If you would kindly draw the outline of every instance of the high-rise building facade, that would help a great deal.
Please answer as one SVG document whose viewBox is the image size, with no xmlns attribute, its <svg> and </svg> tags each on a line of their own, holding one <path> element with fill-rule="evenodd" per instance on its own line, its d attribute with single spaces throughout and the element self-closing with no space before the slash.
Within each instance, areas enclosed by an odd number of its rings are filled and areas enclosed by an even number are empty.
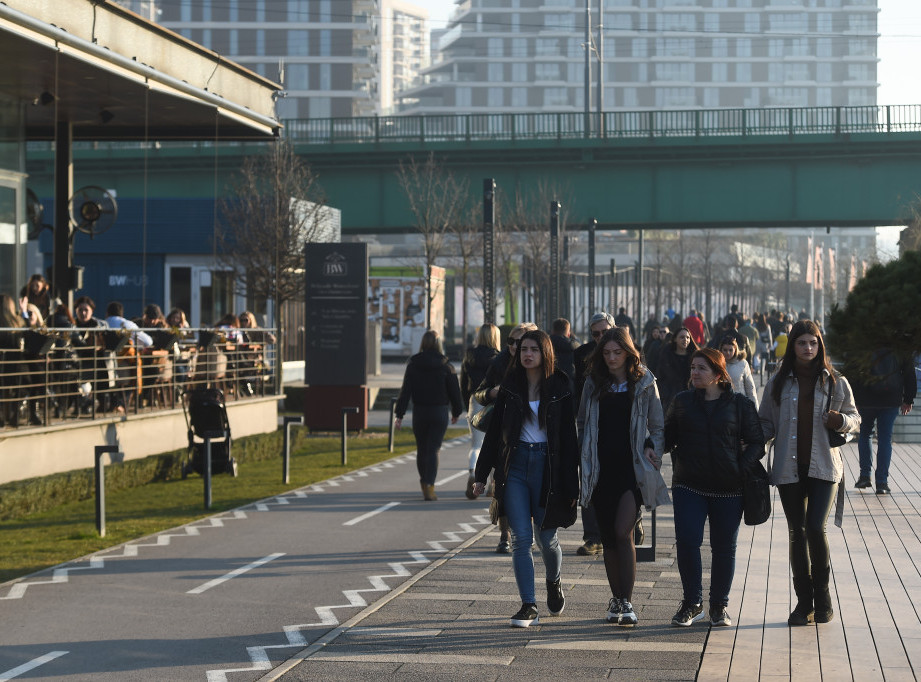
<svg viewBox="0 0 921 682">
<path fill-rule="evenodd" d="M 602 56 L 603 110 L 799 106 L 873 105 L 877 99 L 877 0 L 602 0 L 603 22 L 598 21 L 598 0 L 592 0 L 590 55 L 591 110 L 597 110 L 598 56 Z M 439 59 L 426 70 L 423 84 L 404 93 L 402 113 L 581 111 L 585 109 L 585 0 L 469 0 L 459 5 L 447 29 L 433 46 Z M 604 24 L 599 40 L 598 24 Z"/>
<path fill-rule="evenodd" d="M 428 63 L 428 15 L 425 10 L 402 0 L 119 0 L 124 6 L 267 77 L 284 84 L 286 96 L 278 101 L 278 118 L 343 117 L 389 113 L 393 107 L 395 93 L 418 80 L 419 70 Z"/>
</svg>

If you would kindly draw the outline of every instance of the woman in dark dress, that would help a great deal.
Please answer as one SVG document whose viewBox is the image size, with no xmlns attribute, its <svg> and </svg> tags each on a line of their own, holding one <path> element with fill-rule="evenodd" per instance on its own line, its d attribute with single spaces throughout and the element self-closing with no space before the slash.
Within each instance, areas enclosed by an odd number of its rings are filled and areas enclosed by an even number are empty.
<svg viewBox="0 0 921 682">
<path fill-rule="evenodd" d="M 606 573 L 612 594 L 606 614 L 607 622 L 631 626 L 637 624 L 637 617 L 631 602 L 636 573 L 636 555 L 633 530 L 640 504 L 652 508 L 669 502 L 667 487 L 659 471 L 664 440 L 664 421 L 655 378 L 640 362 L 640 356 L 625 328 L 617 327 L 605 332 L 588 361 L 589 375 L 586 380 L 577 419 L 581 445 L 581 497 L 583 506 L 590 504 L 594 508 L 600 529 Z"/>
</svg>

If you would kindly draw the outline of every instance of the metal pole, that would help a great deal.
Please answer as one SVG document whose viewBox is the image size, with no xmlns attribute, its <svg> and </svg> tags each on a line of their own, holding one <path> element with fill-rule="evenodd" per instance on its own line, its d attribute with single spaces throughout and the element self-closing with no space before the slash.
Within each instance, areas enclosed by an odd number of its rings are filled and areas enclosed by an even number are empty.
<svg viewBox="0 0 921 682">
<path fill-rule="evenodd" d="M 347 462 L 347 418 L 348 414 L 355 414 L 359 413 L 359 407 L 342 407 L 342 422 L 341 445 L 341 464 L 344 466 Z"/>
<path fill-rule="evenodd" d="M 204 496 L 204 506 L 206 510 L 210 510 L 212 505 L 212 466 L 211 439 L 207 435 L 204 439 L 204 460 L 203 464 Z"/>
<path fill-rule="evenodd" d="M 290 482 L 290 449 L 291 441 L 290 428 L 292 424 L 304 425 L 304 420 L 303 416 L 294 417 L 292 416 L 285 416 L 283 419 L 283 482 L 286 484 Z"/>
<path fill-rule="evenodd" d="M 596 105 L 598 116 L 598 127 L 599 137 L 602 136 L 604 129 L 603 121 L 604 93 L 603 87 L 604 53 L 603 46 L 604 42 L 603 23 L 604 0 L 598 0 L 598 23 L 597 27 L 598 33 L 597 56 L 598 61 L 597 76 L 597 100 Z"/>
<path fill-rule="evenodd" d="M 495 192 L 496 188 L 495 178 L 488 178 L 483 181 L 484 212 L 483 217 L 483 245 L 484 253 L 483 270 L 484 286 L 483 293 L 484 321 L 495 325 L 496 319 L 496 307 L 494 257 Z"/>
<path fill-rule="evenodd" d="M 105 526 L 105 480 L 104 467 L 102 461 L 102 456 L 106 453 L 118 453 L 118 445 L 102 445 L 100 446 L 95 446 L 95 458 L 94 462 L 95 470 L 95 517 L 97 531 L 100 537 L 104 537 L 106 533 Z"/>
<path fill-rule="evenodd" d="M 390 403 L 389 437 L 388 449 L 391 454 L 394 450 L 395 430 L 395 408 L 398 398 L 391 398 Z"/>
<path fill-rule="evenodd" d="M 588 302 L 589 317 L 595 313 L 595 277 L 596 273 L 595 266 L 595 235 L 597 224 L 597 220 L 593 218 L 589 221 L 588 228 Z"/>
<path fill-rule="evenodd" d="M 548 318 L 547 323 L 559 316 L 560 263 L 559 242 L 559 225 L 560 201 L 550 201 L 550 268 L 551 266 Z"/>
<path fill-rule="evenodd" d="M 585 15 L 585 32 L 584 37 L 585 45 L 584 49 L 585 53 L 584 80 L 584 137 L 589 137 L 591 129 L 590 113 L 591 109 L 591 63 L 590 59 L 591 45 L 591 0 L 586 0 Z"/>
<path fill-rule="evenodd" d="M 642 326 L 643 314 L 644 282 L 644 229 L 638 230 L 638 268 L 637 279 L 636 302 L 636 314 L 635 319 L 638 325 Z M 633 341 L 639 342 L 639 338 Z"/>
</svg>

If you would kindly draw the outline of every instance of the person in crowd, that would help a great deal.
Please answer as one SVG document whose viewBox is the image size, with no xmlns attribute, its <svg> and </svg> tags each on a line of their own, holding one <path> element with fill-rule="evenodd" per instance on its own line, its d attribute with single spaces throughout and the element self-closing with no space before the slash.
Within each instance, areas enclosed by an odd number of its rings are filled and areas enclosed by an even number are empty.
<svg viewBox="0 0 921 682">
<path fill-rule="evenodd" d="M 464 410 L 456 372 L 443 352 L 440 339 L 435 331 L 429 330 L 423 334 L 420 346 L 420 351 L 409 360 L 395 410 L 395 427 L 399 429 L 411 398 L 413 405 L 412 426 L 417 448 L 417 467 L 424 499 L 428 501 L 438 500 L 434 487 L 437 475 L 440 450 L 448 424 L 448 411 L 450 406 L 451 414 L 450 420 L 453 425 Z"/>
<path fill-rule="evenodd" d="M 735 392 L 742 394 L 752 400 L 757 410 L 758 404 L 758 399 L 751 370 L 745 359 L 745 351 L 739 348 L 735 337 L 727 335 L 721 341 L 719 350 L 725 358 L 727 370 L 732 381 L 732 387 Z"/>
<path fill-rule="evenodd" d="M 166 328 L 168 324 L 160 306 L 152 303 L 147 305 L 141 318 L 135 321 L 140 328 Z"/>
<path fill-rule="evenodd" d="M 682 583 L 683 599 L 671 623 L 675 626 L 689 626 L 703 617 L 701 548 L 705 525 L 708 520 L 712 556 L 709 598 L 709 617 L 712 626 L 729 626 L 732 622 L 727 610 L 734 572 L 737 538 L 743 512 L 742 493 L 744 472 L 764 455 L 764 439 L 755 405 L 744 396 L 733 391 L 723 355 L 715 349 L 703 348 L 692 353 L 690 374 L 692 389 L 678 393 L 669 407 L 665 421 L 665 452 L 671 452 L 673 461 L 672 495 L 673 499 L 678 567 Z"/>
<path fill-rule="evenodd" d="M 658 329 L 660 326 L 655 312 L 650 312 L 646 321 L 643 327 L 643 343 L 644 347 L 651 339 L 653 334 L 653 330 Z"/>
<path fill-rule="evenodd" d="M 20 314 L 24 322 L 26 327 L 33 328 L 41 327 L 45 324 L 44 317 L 39 308 L 39 307 L 29 301 L 28 290 L 28 286 L 21 288 L 19 299 L 19 306 Z"/>
<path fill-rule="evenodd" d="M 758 360 L 758 367 L 759 375 L 763 377 L 764 372 L 768 370 L 770 358 L 770 352 L 773 347 L 773 335 L 771 327 L 763 313 L 756 313 L 754 326 L 758 333 L 758 341 L 756 349 Z"/>
<path fill-rule="evenodd" d="M 223 334 L 227 342 L 235 344 L 244 342 L 244 335 L 240 328 L 241 327 L 239 318 L 234 313 L 227 313 L 219 319 L 215 326 L 217 330 Z"/>
<path fill-rule="evenodd" d="M 653 375 L 645 369 L 626 329 L 618 327 L 605 332 L 590 358 L 589 375 L 586 380 L 577 417 L 577 429 L 581 446 L 581 504 L 594 510 L 601 533 L 606 574 L 612 594 L 608 604 L 606 621 L 623 625 L 636 625 L 637 617 L 631 601 L 637 571 L 633 529 L 642 504 L 651 509 L 669 502 L 667 487 L 659 471 L 664 437 L 662 409 Z"/>
<path fill-rule="evenodd" d="M 488 368 L 500 351 L 500 330 L 495 324 L 485 323 L 477 331 L 474 346 L 467 349 L 461 368 L 461 379 L 460 383 L 463 405 L 467 408 L 468 423 L 484 407 L 476 401 L 474 394 L 485 378 Z M 485 433 L 469 426 L 471 437 L 471 444 L 468 467 L 468 476 L 465 494 L 468 499 L 477 499 L 472 487 L 475 481 L 474 471 Z"/>
<path fill-rule="evenodd" d="M 187 329 L 190 327 L 185 313 L 183 309 L 177 307 L 172 309 L 166 317 L 166 321 L 168 326 L 175 329 Z"/>
<path fill-rule="evenodd" d="M 571 324 L 566 318 L 556 318 L 551 325 L 551 333 L 550 337 L 553 345 L 557 368 L 564 372 L 573 381 L 575 372 L 574 363 L 574 351 L 579 347 L 574 341 L 571 334 Z"/>
<path fill-rule="evenodd" d="M 662 341 L 660 327 L 657 326 L 652 329 L 650 337 L 643 346 L 641 356 L 646 367 L 653 371 L 662 345 Z"/>
<path fill-rule="evenodd" d="M 741 314 L 741 322 L 739 323 L 738 332 L 745 338 L 746 342 L 744 349 L 746 351 L 745 360 L 751 366 L 756 355 L 759 337 L 759 332 L 753 325 L 751 318 L 744 314 Z M 743 345 L 739 344 L 740 349 L 743 349 Z"/>
<path fill-rule="evenodd" d="M 783 324 L 779 333 L 774 336 L 773 350 L 775 359 L 778 363 L 782 360 L 786 353 L 789 335 L 792 331 L 793 323 L 789 321 L 783 322 Z"/>
<path fill-rule="evenodd" d="M 777 488 L 789 530 L 789 554 L 796 604 L 788 619 L 788 626 L 830 622 L 834 613 L 829 588 L 830 566 L 829 549 L 825 527 L 843 476 L 843 465 L 839 448 L 830 446 L 828 432 L 853 433 L 860 429 L 860 416 L 854 403 L 851 387 L 846 378 L 833 370 L 818 326 L 810 320 L 802 320 L 793 325 L 785 354 L 778 370 L 766 385 L 759 413 L 765 440 L 773 443 L 771 481 Z M 839 526 L 844 502 L 842 488 L 835 520 Z"/>
<path fill-rule="evenodd" d="M 51 297 L 50 286 L 47 280 L 41 275 L 36 273 L 32 275 L 26 285 L 26 295 L 28 302 L 36 307 L 40 313 L 43 319 L 48 319 L 53 312 L 53 308 L 51 304 Z"/>
<path fill-rule="evenodd" d="M 565 605 L 561 579 L 562 555 L 556 529 L 574 524 L 579 493 L 578 452 L 571 380 L 562 372 L 555 369 L 553 348 L 549 337 L 544 331 L 528 331 L 521 337 L 515 364 L 501 384 L 495 407 L 475 471 L 475 494 L 484 492 L 487 479 L 492 471 L 495 482 L 495 496 L 507 515 L 512 531 L 513 568 L 522 605 L 510 620 L 513 627 L 526 627 L 539 620 L 534 583 L 534 567 L 531 551 L 535 527 L 539 529 L 538 543 L 545 567 L 548 611 L 552 616 L 561 613 Z"/>
<path fill-rule="evenodd" d="M 14 427 L 18 426 L 20 397 L 19 387 L 20 379 L 18 368 L 21 358 L 23 343 L 22 335 L 17 331 L 25 326 L 25 321 L 22 316 L 19 301 L 6 294 L 0 294 L 0 428 L 8 425 Z"/>
<path fill-rule="evenodd" d="M 107 304 L 105 322 L 110 329 L 125 329 L 132 333 L 130 335 L 135 347 L 144 348 L 150 347 L 153 343 L 152 339 L 146 332 L 140 331 L 138 325 L 132 321 L 124 317 L 124 309 L 122 304 L 117 301 L 113 301 Z"/>
<path fill-rule="evenodd" d="M 615 325 L 618 327 L 623 327 L 627 328 L 632 338 L 636 339 L 636 332 L 632 318 L 627 313 L 625 307 L 619 307 L 617 316 L 615 316 Z"/>
<path fill-rule="evenodd" d="M 71 344 L 74 348 L 78 357 L 81 382 L 88 382 L 92 392 L 83 396 L 80 405 L 81 412 L 88 413 L 92 407 L 93 394 L 98 399 L 103 410 L 108 386 L 107 355 L 104 349 L 104 340 L 101 332 L 108 328 L 105 321 L 94 316 L 96 305 L 91 297 L 84 295 L 75 300 L 75 329 L 71 334 Z"/>
<path fill-rule="evenodd" d="M 577 348 L 574 354 L 575 377 L 574 382 L 574 404 L 577 410 L 580 404 L 590 357 L 604 333 L 615 326 L 614 317 L 605 312 L 600 312 L 593 315 L 589 321 L 589 333 L 591 340 Z M 576 550 L 577 554 L 583 556 L 596 555 L 603 551 L 601 532 L 596 519 L 595 510 L 589 505 L 582 505 L 580 509 L 583 528 L 583 544 Z"/>
<path fill-rule="evenodd" d="M 255 315 L 253 312 L 247 310 L 240 313 L 238 318 L 240 327 L 243 331 L 244 340 L 248 343 L 271 344 L 276 343 L 276 337 L 271 331 L 258 329 L 259 325 L 257 323 Z"/>
<path fill-rule="evenodd" d="M 884 347 L 873 351 L 867 370 L 856 373 L 853 387 L 855 402 L 861 418 L 858 448 L 860 463 L 860 475 L 854 487 L 862 489 L 871 487 L 871 473 L 873 462 L 871 438 L 875 423 L 877 440 L 875 483 L 876 493 L 882 495 L 889 493 L 888 476 L 892 452 L 892 436 L 897 414 L 906 415 L 911 412 L 917 389 L 917 380 L 913 359 L 910 355 L 900 358 L 893 350 Z"/>
<path fill-rule="evenodd" d="M 696 309 L 691 309 L 689 315 L 683 320 L 683 326 L 689 330 L 693 339 L 698 347 L 705 345 L 706 339 L 703 322 L 698 314 Z"/>
<path fill-rule="evenodd" d="M 691 356 L 698 349 L 688 329 L 681 326 L 671 342 L 661 349 L 658 360 L 656 378 L 663 409 L 667 410 L 672 398 L 679 392 L 687 389 L 690 376 L 690 368 Z"/>
<path fill-rule="evenodd" d="M 500 383 L 512 366 L 518 351 L 518 342 L 527 331 L 537 330 L 537 325 L 532 322 L 525 322 L 517 325 L 509 333 L 506 346 L 494 359 L 489 367 L 485 378 L 475 393 L 475 397 L 478 403 L 485 406 L 493 403 L 498 395 Z M 507 518 L 503 515 L 499 517 L 500 538 L 496 548 L 497 553 L 506 554 L 511 553 L 511 537 Z"/>
</svg>

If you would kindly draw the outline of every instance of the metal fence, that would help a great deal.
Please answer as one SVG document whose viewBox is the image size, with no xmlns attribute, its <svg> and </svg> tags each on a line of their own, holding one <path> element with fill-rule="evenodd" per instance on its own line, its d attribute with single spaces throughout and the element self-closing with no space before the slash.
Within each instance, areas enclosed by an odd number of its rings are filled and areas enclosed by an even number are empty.
<svg viewBox="0 0 921 682">
<path fill-rule="evenodd" d="M 181 403 L 183 393 L 200 387 L 219 388 L 228 401 L 276 394 L 273 372 L 276 356 L 274 330 L 260 329 L 228 330 L 204 329 L 141 329 L 152 337 L 154 344 L 145 347 L 127 330 L 52 328 L 39 330 L 0 329 L 0 428 L 21 428 L 117 415 L 177 408 Z"/>
<path fill-rule="evenodd" d="M 576 139 L 581 138 L 619 139 L 758 136 L 914 132 L 921 131 L 921 105 L 875 106 L 623 111 L 585 114 L 572 113 L 471 114 L 298 119 L 284 120 L 284 135 L 295 142 L 313 144 L 412 142 Z"/>
</svg>

